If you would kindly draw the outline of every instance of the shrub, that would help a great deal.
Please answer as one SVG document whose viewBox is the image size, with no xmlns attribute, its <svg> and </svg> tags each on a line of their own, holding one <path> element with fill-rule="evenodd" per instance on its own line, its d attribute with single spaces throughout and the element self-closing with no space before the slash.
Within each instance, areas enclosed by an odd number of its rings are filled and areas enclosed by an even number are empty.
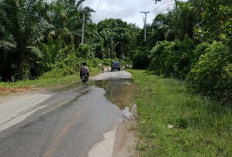
<svg viewBox="0 0 232 157">
<path fill-rule="evenodd" d="M 133 68 L 138 69 L 146 69 L 148 66 L 150 61 L 148 57 L 149 53 L 148 51 L 134 50 L 133 63 Z"/>
<path fill-rule="evenodd" d="M 104 58 L 103 60 L 103 64 L 109 66 L 111 65 L 111 59 L 107 58 L 109 59 Z"/>
<path fill-rule="evenodd" d="M 206 52 L 206 49 L 209 48 L 210 44 L 208 42 L 204 42 L 196 46 L 195 50 L 193 51 L 194 57 L 192 60 L 193 66 L 196 64 L 201 56 L 202 54 L 203 56 Z"/>
<path fill-rule="evenodd" d="M 40 77 L 39 78 L 39 79 L 43 79 L 56 78 L 60 78 L 66 75 L 67 75 L 67 71 L 64 69 L 59 69 L 55 68 L 50 71 L 44 74 Z"/>
<path fill-rule="evenodd" d="M 155 46 L 151 51 L 151 62 L 149 68 L 149 70 L 153 70 L 158 75 L 162 74 L 166 77 L 172 77 L 180 79 L 185 79 L 186 76 L 189 72 L 191 68 L 191 61 L 192 63 L 194 45 L 193 41 L 189 38 L 186 38 L 181 42 L 177 40 L 173 42 L 168 41 L 164 41 L 158 42 Z"/>
<path fill-rule="evenodd" d="M 160 41 L 162 42 L 157 42 L 157 43 L 153 48 L 151 51 L 151 62 L 149 66 L 149 70 L 156 72 L 154 73 L 159 75 L 163 73 L 164 64 L 166 56 L 165 58 L 164 54 L 165 55 L 163 51 L 164 51 L 164 49 L 168 47 L 171 43 L 172 42 L 166 41 Z"/>
<path fill-rule="evenodd" d="M 91 58 L 92 57 L 91 52 L 91 47 L 87 44 L 80 44 L 78 50 L 80 57 L 85 58 L 83 59 Z"/>
<path fill-rule="evenodd" d="M 231 96 L 232 92 L 232 79 L 231 75 L 232 71 L 231 66 L 232 59 L 232 55 L 228 48 L 221 42 L 214 42 L 205 50 L 205 54 L 201 56 L 199 60 L 189 74 L 187 78 L 188 83 L 189 81 L 190 87 L 191 87 L 197 91 L 209 96 L 213 96 L 215 98 L 224 101 L 222 102 L 230 101 L 232 100 Z"/>
</svg>

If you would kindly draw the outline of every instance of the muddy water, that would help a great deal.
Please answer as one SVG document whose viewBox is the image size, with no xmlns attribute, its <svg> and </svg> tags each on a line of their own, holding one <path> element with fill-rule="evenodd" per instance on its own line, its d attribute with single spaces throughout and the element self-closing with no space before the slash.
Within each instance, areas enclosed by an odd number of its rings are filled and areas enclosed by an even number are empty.
<svg viewBox="0 0 232 157">
<path fill-rule="evenodd" d="M 129 107 L 130 108 L 133 104 L 133 98 L 135 94 L 137 88 L 132 79 L 110 79 L 108 80 L 104 80 L 96 81 L 95 84 L 98 87 L 103 88 L 106 92 L 105 97 L 111 102 L 116 105 L 121 109 L 119 110 L 123 110 L 127 107 Z"/>
<path fill-rule="evenodd" d="M 101 88 L 105 90 L 105 96 L 109 102 L 110 101 L 113 104 L 119 107 L 120 110 L 127 110 L 132 108 L 134 104 L 133 102 L 133 98 L 137 89 L 137 86 L 133 83 L 133 79 L 130 78 L 128 79 L 115 78 L 113 79 L 102 80 L 94 81 L 91 80 L 87 82 L 89 83 L 84 84 L 80 83 L 74 84 L 69 85 L 59 89 L 57 89 L 53 90 L 57 93 L 67 92 L 78 93 L 78 97 L 83 96 L 95 88 Z"/>
</svg>

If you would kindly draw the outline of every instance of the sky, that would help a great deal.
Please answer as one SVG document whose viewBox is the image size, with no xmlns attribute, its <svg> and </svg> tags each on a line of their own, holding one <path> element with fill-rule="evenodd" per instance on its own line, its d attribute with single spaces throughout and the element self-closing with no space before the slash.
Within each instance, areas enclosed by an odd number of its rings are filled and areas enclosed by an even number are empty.
<svg viewBox="0 0 232 157">
<path fill-rule="evenodd" d="M 141 28 L 143 27 L 144 23 L 144 19 L 145 15 L 139 12 L 142 11 L 148 11 L 151 13 L 147 14 L 147 24 L 151 24 L 156 15 L 160 13 L 166 13 L 168 9 L 172 9 L 175 5 L 175 0 L 161 0 L 161 2 L 157 2 L 157 4 L 152 0 L 87 0 L 84 2 L 84 6 L 88 6 L 97 12 L 92 14 L 93 18 L 93 22 L 98 23 L 98 22 L 107 18 L 119 18 L 130 23 L 131 23 L 135 24 Z M 184 1 L 188 1 L 186 0 L 181 0 Z"/>
</svg>

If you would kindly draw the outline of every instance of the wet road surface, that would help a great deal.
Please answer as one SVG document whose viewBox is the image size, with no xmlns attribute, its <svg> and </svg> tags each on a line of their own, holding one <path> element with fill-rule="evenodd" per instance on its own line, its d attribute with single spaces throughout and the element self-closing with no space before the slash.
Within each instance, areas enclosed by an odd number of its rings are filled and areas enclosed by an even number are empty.
<svg viewBox="0 0 232 157">
<path fill-rule="evenodd" d="M 133 103 L 132 98 L 135 91 L 136 87 L 133 83 L 132 79 L 121 79 L 115 78 L 106 80 L 90 81 L 86 84 L 73 84 L 69 86 L 51 91 L 47 91 L 43 93 L 52 95 L 48 99 L 37 105 L 38 109 L 41 105 L 46 107 L 38 110 L 21 122 L 0 132 L 0 157 L 86 157 L 93 146 L 104 139 L 104 133 L 111 131 L 114 128 L 121 122 L 122 112 L 126 107 L 130 107 Z"/>
</svg>

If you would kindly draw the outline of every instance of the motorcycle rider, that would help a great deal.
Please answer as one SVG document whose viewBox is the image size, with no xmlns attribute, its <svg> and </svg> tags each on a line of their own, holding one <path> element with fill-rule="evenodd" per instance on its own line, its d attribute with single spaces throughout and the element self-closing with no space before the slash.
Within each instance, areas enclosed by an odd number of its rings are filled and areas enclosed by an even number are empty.
<svg viewBox="0 0 232 157">
<path fill-rule="evenodd" d="M 83 63 L 80 70 L 80 79 L 83 75 L 87 75 L 88 78 L 89 76 L 89 70 L 86 65 L 86 62 L 83 62 Z"/>
</svg>

